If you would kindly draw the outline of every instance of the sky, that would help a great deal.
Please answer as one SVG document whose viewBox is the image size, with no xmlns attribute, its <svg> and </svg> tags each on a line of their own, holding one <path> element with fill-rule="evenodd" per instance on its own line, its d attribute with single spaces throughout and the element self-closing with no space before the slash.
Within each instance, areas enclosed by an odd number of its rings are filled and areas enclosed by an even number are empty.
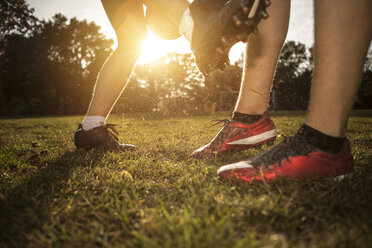
<svg viewBox="0 0 372 248">
<path fill-rule="evenodd" d="M 57 13 L 61 13 L 69 18 L 76 17 L 81 20 L 86 19 L 89 21 L 93 21 L 97 24 L 102 27 L 101 31 L 109 38 L 116 40 L 114 31 L 111 26 L 109 21 L 106 16 L 100 0 L 26 0 L 31 7 L 35 9 L 35 15 L 41 19 L 48 19 Z M 304 43 L 309 47 L 313 44 L 313 0 L 291 0 L 291 17 L 287 36 L 287 40 L 292 40 Z M 170 52 L 178 52 L 182 53 L 191 52 L 188 42 L 183 38 L 171 41 L 165 41 L 158 38 L 151 33 L 149 33 L 147 38 L 142 46 L 142 55 L 138 62 L 141 64 L 154 60 Z M 240 43 L 233 47 L 230 53 L 230 59 L 232 62 L 236 61 L 244 50 L 244 45 Z"/>
</svg>

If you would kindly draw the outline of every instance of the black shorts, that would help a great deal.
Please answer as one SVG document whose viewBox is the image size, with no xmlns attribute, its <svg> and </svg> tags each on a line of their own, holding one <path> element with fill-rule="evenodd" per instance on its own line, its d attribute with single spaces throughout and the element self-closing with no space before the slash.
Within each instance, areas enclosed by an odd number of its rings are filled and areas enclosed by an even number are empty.
<svg viewBox="0 0 372 248">
<path fill-rule="evenodd" d="M 109 19 L 115 31 L 118 31 L 120 27 L 123 23 L 127 16 L 129 12 L 139 18 L 138 19 L 138 20 L 143 21 L 145 25 L 145 22 L 144 13 L 142 1 L 136 0 L 101 0 L 102 4 Z"/>
</svg>

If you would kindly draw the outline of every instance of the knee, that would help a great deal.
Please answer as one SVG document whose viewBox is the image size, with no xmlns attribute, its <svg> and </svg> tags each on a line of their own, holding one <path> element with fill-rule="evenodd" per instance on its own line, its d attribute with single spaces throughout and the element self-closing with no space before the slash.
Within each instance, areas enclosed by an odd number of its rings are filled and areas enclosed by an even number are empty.
<svg viewBox="0 0 372 248">
<path fill-rule="evenodd" d="M 146 16 L 147 24 L 150 30 L 157 36 L 163 39 L 167 40 L 171 40 L 179 38 L 182 35 L 180 35 L 178 30 L 178 26 L 173 23 L 172 21 L 162 9 L 159 9 L 148 7 L 146 11 Z"/>
<path fill-rule="evenodd" d="M 134 50 L 139 50 L 144 39 L 146 38 L 147 34 L 147 29 L 145 21 L 142 19 L 130 14 L 129 13 L 125 21 L 116 29 L 116 33 L 118 41 L 118 49 Z"/>
</svg>

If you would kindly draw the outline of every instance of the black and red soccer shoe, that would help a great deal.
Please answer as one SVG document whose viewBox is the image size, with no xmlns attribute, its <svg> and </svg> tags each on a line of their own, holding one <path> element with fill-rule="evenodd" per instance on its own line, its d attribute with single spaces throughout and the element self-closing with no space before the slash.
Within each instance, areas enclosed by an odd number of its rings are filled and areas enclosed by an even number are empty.
<svg viewBox="0 0 372 248">
<path fill-rule="evenodd" d="M 257 32 L 257 26 L 262 19 L 269 18 L 266 9 L 270 4 L 270 0 L 195 0 L 189 7 L 194 24 L 191 41 L 191 48 L 196 59 L 196 63 L 200 71 L 205 74 L 217 69 L 224 69 L 229 62 L 228 56 L 231 47 L 238 42 L 247 42 L 249 34 Z"/>
<path fill-rule="evenodd" d="M 351 153 L 350 142 L 346 140 L 343 149 L 339 153 L 333 154 L 327 153 L 318 149 L 306 141 L 306 138 L 300 135 L 296 135 L 293 137 L 289 137 L 283 142 L 257 156 L 250 160 L 227 165 L 220 168 L 217 173 L 220 179 L 224 181 L 229 180 L 233 182 L 247 183 L 261 181 L 271 182 L 281 177 L 286 178 L 300 179 L 301 180 L 313 178 L 334 177 L 341 179 L 346 176 L 350 175 L 354 172 L 353 157 Z"/>
<path fill-rule="evenodd" d="M 272 145 L 274 140 L 276 139 L 277 131 L 275 126 L 268 114 L 268 112 L 265 112 L 259 121 L 252 124 L 246 124 L 238 122 L 231 120 L 217 120 L 217 123 L 213 125 L 215 125 L 221 122 L 225 122 L 225 124 L 218 134 L 214 137 L 212 141 L 206 145 L 194 151 L 190 156 L 194 158 L 201 158 L 210 157 L 215 155 L 229 153 L 244 150 L 262 145 L 266 143 Z"/>
</svg>

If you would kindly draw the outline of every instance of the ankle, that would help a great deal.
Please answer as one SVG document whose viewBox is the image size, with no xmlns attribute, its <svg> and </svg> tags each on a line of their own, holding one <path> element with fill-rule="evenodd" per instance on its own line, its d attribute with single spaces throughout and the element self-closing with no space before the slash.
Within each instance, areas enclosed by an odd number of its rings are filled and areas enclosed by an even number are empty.
<svg viewBox="0 0 372 248">
<path fill-rule="evenodd" d="M 232 120 L 243 123 L 247 124 L 251 124 L 255 123 L 261 119 L 263 115 L 264 114 L 247 114 L 235 111 L 234 111 L 232 116 Z"/>
<path fill-rule="evenodd" d="M 100 126 L 104 125 L 106 121 L 106 117 L 100 116 L 85 116 L 82 123 L 83 130 L 87 131 Z"/>
<path fill-rule="evenodd" d="M 339 138 L 341 137 L 336 137 L 330 136 L 305 124 L 304 123 L 296 134 L 296 136 L 302 136 L 306 138 L 307 142 L 311 144 L 317 148 L 323 151 L 330 153 L 337 153 L 341 151 L 347 139 L 346 140 L 346 137 Z"/>
</svg>

